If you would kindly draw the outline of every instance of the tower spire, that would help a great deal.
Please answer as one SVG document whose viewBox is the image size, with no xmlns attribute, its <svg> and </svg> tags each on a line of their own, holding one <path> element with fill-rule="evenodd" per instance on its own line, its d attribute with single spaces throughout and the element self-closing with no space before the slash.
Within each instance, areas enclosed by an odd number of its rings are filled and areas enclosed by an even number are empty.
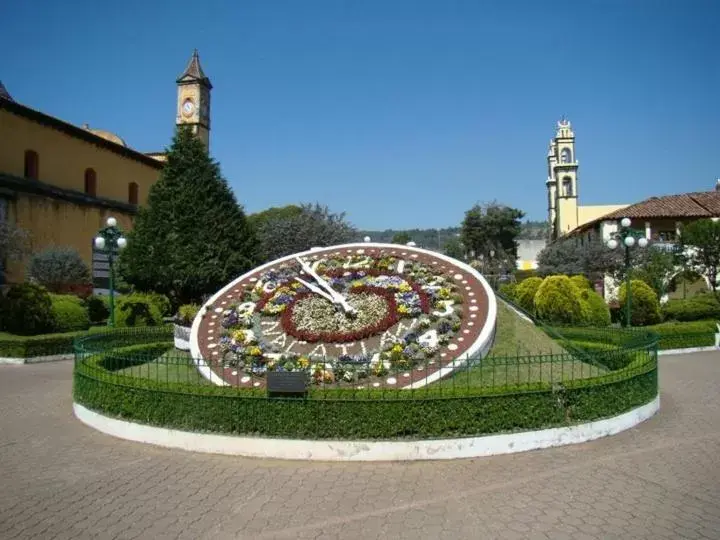
<svg viewBox="0 0 720 540">
<path fill-rule="evenodd" d="M 194 82 L 200 82 L 206 85 L 210 90 L 212 86 L 209 79 L 203 72 L 200 62 L 198 50 L 194 49 L 192 56 L 184 72 L 180 75 L 176 81 L 178 84 Z"/>
</svg>

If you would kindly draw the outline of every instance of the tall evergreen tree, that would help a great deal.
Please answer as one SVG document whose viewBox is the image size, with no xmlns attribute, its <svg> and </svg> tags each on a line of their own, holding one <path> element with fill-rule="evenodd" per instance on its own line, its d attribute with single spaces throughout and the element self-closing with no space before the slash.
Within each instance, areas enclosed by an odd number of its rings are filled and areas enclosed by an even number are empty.
<svg viewBox="0 0 720 540">
<path fill-rule="evenodd" d="M 242 208 L 237 202 L 226 180 L 222 177 L 218 163 L 211 159 L 204 144 L 186 128 L 180 128 L 174 136 L 161 177 L 151 188 L 146 206 L 140 208 L 132 231 L 128 236 L 128 244 L 121 257 L 121 271 L 126 280 L 138 289 L 166 294 L 179 303 L 187 303 L 213 292 L 223 285 L 253 267 L 256 261 L 256 240 Z"/>
</svg>

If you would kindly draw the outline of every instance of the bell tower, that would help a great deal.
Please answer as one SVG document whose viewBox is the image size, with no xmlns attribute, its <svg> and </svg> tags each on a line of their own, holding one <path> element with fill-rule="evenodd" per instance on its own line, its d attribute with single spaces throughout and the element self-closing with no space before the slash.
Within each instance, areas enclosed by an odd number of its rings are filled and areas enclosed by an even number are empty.
<svg viewBox="0 0 720 540">
<path fill-rule="evenodd" d="M 210 114 L 210 94 L 212 87 L 210 80 L 204 73 L 201 67 L 197 49 L 195 49 L 188 65 L 184 72 L 176 81 L 178 89 L 176 122 L 178 126 L 185 125 L 190 126 L 194 134 L 209 148 Z"/>
<path fill-rule="evenodd" d="M 549 177 L 547 183 L 549 200 L 554 202 L 549 203 L 549 209 L 552 240 L 568 233 L 576 228 L 579 224 L 577 179 L 578 163 L 575 150 L 575 136 L 569 120 L 563 118 L 557 124 L 556 136 L 551 142 L 548 158 Z"/>
</svg>

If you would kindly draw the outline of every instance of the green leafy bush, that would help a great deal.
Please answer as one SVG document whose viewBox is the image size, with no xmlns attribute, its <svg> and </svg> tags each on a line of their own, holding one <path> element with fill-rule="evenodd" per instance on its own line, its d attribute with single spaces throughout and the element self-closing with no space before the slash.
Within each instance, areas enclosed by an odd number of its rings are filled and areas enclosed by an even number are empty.
<svg viewBox="0 0 720 540">
<path fill-rule="evenodd" d="M 498 292 L 506 298 L 512 301 L 515 301 L 517 289 L 517 283 L 505 283 L 499 286 Z"/>
<path fill-rule="evenodd" d="M 45 287 L 50 291 L 59 293 L 66 292 L 79 285 L 87 285 L 90 281 L 90 271 L 78 252 L 72 247 L 49 247 L 41 252 L 34 254 L 30 261 L 28 269 L 28 276 L 39 284 Z"/>
<path fill-rule="evenodd" d="M 584 288 L 579 291 L 579 296 L 583 309 L 583 318 L 585 322 L 591 326 L 602 327 L 610 326 L 611 318 L 609 307 L 601 296 L 594 291 L 588 288 Z"/>
<path fill-rule="evenodd" d="M 50 293 L 50 297 L 52 302 L 60 301 L 64 301 L 72 303 L 81 306 L 85 305 L 83 299 L 75 295 L 69 294 L 60 294 Z"/>
<path fill-rule="evenodd" d="M 176 324 L 183 326 L 191 326 L 194 319 L 198 312 L 201 307 L 197 304 L 187 304 L 180 306 L 176 319 Z"/>
<path fill-rule="evenodd" d="M 540 319 L 548 323 L 564 325 L 577 324 L 584 324 L 588 313 L 583 308 L 578 289 L 567 276 L 550 276 L 545 279 L 537 290 L 534 301 L 536 313 Z"/>
<path fill-rule="evenodd" d="M 588 289 L 592 289 L 592 286 L 588 278 L 583 275 L 575 275 L 570 277 L 571 282 L 575 284 L 580 290 Z"/>
<path fill-rule="evenodd" d="M 83 305 L 81 301 L 76 301 L 76 297 L 65 295 L 53 295 L 51 299 L 52 303 L 52 311 L 54 319 L 54 325 L 53 330 L 58 333 L 86 330 L 90 327 L 90 322 L 87 309 Z"/>
<path fill-rule="evenodd" d="M 92 295 L 86 299 L 86 305 L 91 323 L 101 323 L 107 320 L 110 314 L 109 303 L 109 296 L 101 295 Z"/>
<path fill-rule="evenodd" d="M 118 297 L 115 304 L 115 326 L 120 327 L 145 326 L 156 326 L 162 324 L 163 320 L 162 314 L 155 300 L 151 297 L 144 294 L 135 293 L 128 295 Z"/>
<path fill-rule="evenodd" d="M 660 350 L 713 346 L 715 342 L 715 334 L 718 330 L 715 321 L 677 322 L 673 321 L 645 327 L 646 329 L 660 335 L 660 340 L 658 346 Z"/>
<path fill-rule="evenodd" d="M 543 283 L 543 279 L 539 277 L 528 277 L 519 284 L 517 285 L 515 299 L 518 305 L 528 312 L 534 314 L 536 310 L 535 303 L 535 297 L 538 290 Z"/>
<path fill-rule="evenodd" d="M 52 331 L 55 323 L 53 315 L 51 298 L 46 288 L 30 283 L 11 286 L 6 295 L 0 299 L 0 326 L 5 331 L 20 335 L 35 335 Z"/>
<path fill-rule="evenodd" d="M 146 293 L 147 297 L 157 306 L 160 312 L 163 317 L 171 317 L 173 312 L 171 302 L 167 296 L 159 293 L 152 292 L 150 293 Z"/>
<path fill-rule="evenodd" d="M 634 326 L 643 326 L 655 324 L 660 322 L 661 318 L 659 302 L 655 291 L 643 281 L 639 280 L 631 280 L 631 324 Z M 622 318 L 626 317 L 626 284 L 624 283 L 620 286 L 619 295 L 620 311 Z"/>
<path fill-rule="evenodd" d="M 713 294 L 699 294 L 686 299 L 681 299 L 669 300 L 662 308 L 662 313 L 665 320 L 688 321 L 694 321 L 708 319 L 713 319 L 720 320 L 720 303 Z"/>
</svg>

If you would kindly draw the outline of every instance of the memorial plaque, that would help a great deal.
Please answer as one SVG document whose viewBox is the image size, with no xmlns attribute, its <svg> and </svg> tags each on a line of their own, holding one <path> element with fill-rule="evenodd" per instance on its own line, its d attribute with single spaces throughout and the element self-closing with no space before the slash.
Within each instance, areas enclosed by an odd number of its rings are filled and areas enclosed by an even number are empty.
<svg viewBox="0 0 720 540">
<path fill-rule="evenodd" d="M 308 377 L 307 373 L 301 371 L 297 372 L 275 371 L 271 371 L 267 373 L 267 383 L 268 395 L 271 397 L 304 397 L 307 392 Z"/>
</svg>

